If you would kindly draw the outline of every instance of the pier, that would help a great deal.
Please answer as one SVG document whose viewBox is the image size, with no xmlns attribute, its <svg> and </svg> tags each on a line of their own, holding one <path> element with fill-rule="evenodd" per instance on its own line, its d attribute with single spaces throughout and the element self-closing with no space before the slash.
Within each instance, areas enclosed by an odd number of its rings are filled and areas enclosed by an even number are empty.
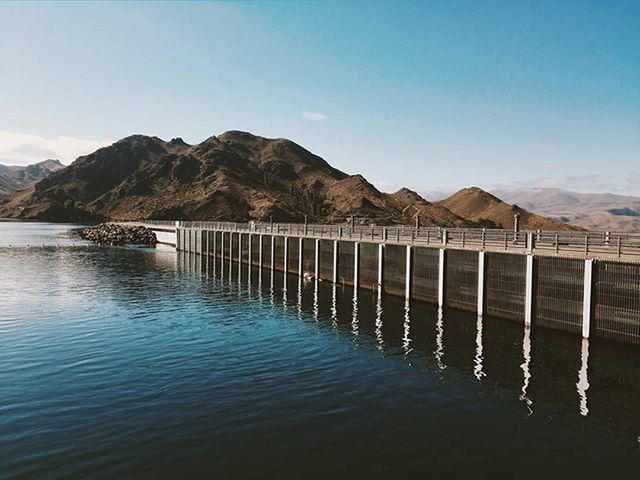
<svg viewBox="0 0 640 480">
<path fill-rule="evenodd" d="M 495 316 L 521 322 L 528 326 L 560 329 L 587 338 L 594 337 L 640 345 L 640 233 L 516 231 L 485 229 L 455 229 L 365 226 L 252 223 L 148 221 L 137 222 L 155 230 L 159 242 L 174 245 L 177 250 L 212 257 L 217 261 L 243 264 L 298 275 L 301 281 L 305 273 L 320 279 L 364 289 L 377 290 L 382 294 L 401 296 L 408 301 L 423 301 L 435 303 L 442 308 L 449 307 L 476 312 L 480 316 Z"/>
</svg>

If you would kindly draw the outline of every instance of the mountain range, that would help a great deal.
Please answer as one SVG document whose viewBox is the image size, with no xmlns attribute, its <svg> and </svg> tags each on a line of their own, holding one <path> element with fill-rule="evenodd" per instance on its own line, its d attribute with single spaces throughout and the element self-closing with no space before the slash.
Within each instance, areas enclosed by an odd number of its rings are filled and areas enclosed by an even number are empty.
<svg viewBox="0 0 640 480">
<path fill-rule="evenodd" d="M 0 196 L 6 196 L 28 187 L 47 177 L 47 176 L 52 173 L 65 167 L 57 160 L 53 159 L 49 159 L 38 163 L 26 166 L 8 166 L 0 164 Z"/>
<path fill-rule="evenodd" d="M 144 218 L 241 221 L 272 219 L 277 222 L 300 221 L 341 223 L 353 215 L 362 221 L 380 224 L 414 224 L 416 214 L 424 226 L 480 226 L 513 228 L 513 214 L 520 213 L 522 228 L 568 229 L 573 227 L 527 212 L 475 187 L 465 189 L 440 202 L 430 202 L 406 187 L 390 194 L 379 191 L 360 174 L 350 175 L 331 166 L 325 160 L 288 139 L 270 139 L 239 131 L 230 131 L 217 136 L 213 136 L 196 145 L 189 145 L 179 138 L 168 141 L 153 136 L 133 135 L 78 159 L 69 166 L 53 172 L 45 178 L 0 202 L 0 217 L 29 218 L 54 221 Z"/>
<path fill-rule="evenodd" d="M 593 194 L 579 193 L 556 188 L 538 188 L 526 190 L 510 189 L 497 190 L 493 192 L 507 202 L 516 203 L 522 207 L 538 214 L 590 230 L 631 232 L 640 230 L 640 197 L 617 195 L 609 193 Z"/>
</svg>

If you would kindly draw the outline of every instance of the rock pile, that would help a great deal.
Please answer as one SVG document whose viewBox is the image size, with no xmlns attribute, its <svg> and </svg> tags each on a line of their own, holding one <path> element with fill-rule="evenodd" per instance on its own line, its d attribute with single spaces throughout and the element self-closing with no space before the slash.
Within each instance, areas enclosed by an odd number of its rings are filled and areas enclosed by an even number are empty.
<svg viewBox="0 0 640 480">
<path fill-rule="evenodd" d="M 156 245 L 157 239 L 153 231 L 145 227 L 139 226 L 127 226 L 112 224 L 101 224 L 96 226 L 81 229 L 77 232 L 81 238 L 87 240 L 100 244 L 113 245 L 124 245 L 128 244 L 135 245 Z"/>
</svg>

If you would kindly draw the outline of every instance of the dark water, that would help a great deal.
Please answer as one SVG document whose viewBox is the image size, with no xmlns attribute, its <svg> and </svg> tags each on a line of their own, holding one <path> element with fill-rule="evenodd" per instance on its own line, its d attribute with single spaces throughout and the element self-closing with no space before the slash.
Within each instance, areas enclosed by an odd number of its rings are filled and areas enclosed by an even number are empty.
<svg viewBox="0 0 640 480">
<path fill-rule="evenodd" d="M 526 329 L 514 322 L 471 315 L 416 303 L 407 308 L 402 301 L 361 291 L 355 300 L 353 290 L 324 283 L 299 288 L 296 277 L 251 270 L 216 266 L 197 257 L 150 249 L 46 246 L 42 247 L 0 247 L 0 478 L 388 478 L 408 475 L 421 477 L 578 475 L 582 477 L 635 474 L 640 464 L 640 353 L 637 349 L 576 338 L 559 332 Z M 55 237 L 67 227 L 41 225 L 46 230 Z M 23 227 L 14 224 L 16 237 Z"/>
</svg>

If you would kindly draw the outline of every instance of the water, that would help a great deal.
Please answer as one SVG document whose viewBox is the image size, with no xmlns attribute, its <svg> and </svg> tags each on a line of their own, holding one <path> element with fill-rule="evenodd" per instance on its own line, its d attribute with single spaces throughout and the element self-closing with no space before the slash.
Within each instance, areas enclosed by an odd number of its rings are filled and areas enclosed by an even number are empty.
<svg viewBox="0 0 640 480">
<path fill-rule="evenodd" d="M 0 247 L 0 478 L 322 478 L 327 477 L 384 478 L 414 475 L 527 476 L 563 473 L 591 477 L 632 472 L 640 465 L 640 374 L 638 349 L 604 342 L 588 342 L 559 332 L 525 329 L 517 322 L 486 318 L 416 303 L 409 308 L 398 298 L 379 299 L 374 292 L 361 291 L 355 300 L 352 289 L 332 286 L 329 282 L 299 288 L 296 277 L 265 271 L 231 268 L 167 250 L 86 246 L 56 246 L 67 226 L 15 223 L 0 230 L 3 245 L 12 228 L 15 246 L 28 244 L 21 236 L 38 237 L 45 247 Z"/>
</svg>

